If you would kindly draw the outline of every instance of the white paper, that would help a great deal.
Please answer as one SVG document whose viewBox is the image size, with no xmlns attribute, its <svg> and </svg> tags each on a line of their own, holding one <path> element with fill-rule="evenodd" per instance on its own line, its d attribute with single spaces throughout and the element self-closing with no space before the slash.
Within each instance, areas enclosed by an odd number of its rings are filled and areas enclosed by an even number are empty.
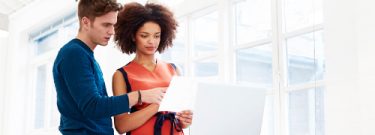
<svg viewBox="0 0 375 135">
<path fill-rule="evenodd" d="M 165 95 L 160 105 L 159 110 L 160 111 L 166 111 L 179 112 L 183 110 L 192 110 L 193 112 L 194 106 L 195 97 L 196 89 L 196 82 L 191 78 L 174 76 L 172 79 Z"/>
</svg>

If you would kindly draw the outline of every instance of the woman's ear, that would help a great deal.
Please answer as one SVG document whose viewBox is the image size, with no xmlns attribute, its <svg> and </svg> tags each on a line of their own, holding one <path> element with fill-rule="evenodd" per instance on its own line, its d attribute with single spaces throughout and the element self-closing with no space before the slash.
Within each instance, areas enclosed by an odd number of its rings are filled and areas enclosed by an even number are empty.
<svg viewBox="0 0 375 135">
<path fill-rule="evenodd" d="M 135 42 L 135 36 L 133 34 L 132 37 L 131 37 L 133 42 Z"/>
</svg>

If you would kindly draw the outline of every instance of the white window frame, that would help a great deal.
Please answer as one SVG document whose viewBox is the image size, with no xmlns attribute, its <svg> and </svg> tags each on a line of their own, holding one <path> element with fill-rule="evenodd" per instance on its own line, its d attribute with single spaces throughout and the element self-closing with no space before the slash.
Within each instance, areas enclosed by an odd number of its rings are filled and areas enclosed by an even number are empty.
<svg viewBox="0 0 375 135">
<path fill-rule="evenodd" d="M 52 96 L 56 99 L 56 95 L 53 94 L 54 86 L 53 76 L 52 73 L 53 63 L 58 52 L 61 47 L 57 47 L 42 53 L 43 54 L 38 54 L 34 51 L 37 49 L 31 49 L 31 53 L 34 54 L 30 60 L 29 77 L 32 78 L 28 83 L 31 90 L 29 93 L 30 95 L 27 100 L 27 109 L 29 113 L 26 122 L 26 133 L 30 133 L 31 135 L 48 134 L 59 134 L 58 125 L 54 126 L 51 126 L 52 107 L 57 106 L 56 101 L 57 100 L 52 101 L 53 97 Z M 44 112 L 45 116 L 44 117 L 44 127 L 37 129 L 34 128 L 35 118 L 36 93 L 37 92 L 36 87 L 37 73 L 38 67 L 46 64 L 46 78 L 44 98 L 46 102 L 44 104 L 45 109 Z M 31 48 L 35 48 L 34 40 L 46 36 L 50 33 L 59 30 L 59 28 L 77 21 L 78 19 L 69 15 L 63 19 L 58 23 L 45 28 L 47 29 L 42 30 L 34 35 L 30 35 L 30 46 L 34 46 Z M 56 43 L 56 45 L 60 44 L 60 45 L 64 44 L 59 38 Z"/>
<path fill-rule="evenodd" d="M 230 14 L 234 14 L 231 5 L 242 0 L 218 0 L 215 4 L 209 3 L 201 7 L 211 7 L 204 10 L 198 10 L 181 15 L 180 18 L 187 22 L 187 30 L 188 35 L 186 36 L 187 52 L 186 70 L 187 76 L 194 77 L 194 67 L 191 65 L 196 61 L 216 57 L 220 59 L 219 66 L 219 79 L 224 80 L 231 83 L 236 82 L 235 61 L 235 52 L 240 49 L 251 48 L 267 44 L 272 44 L 272 55 L 273 87 L 271 91 L 266 94 L 269 95 L 273 95 L 274 99 L 274 135 L 289 135 L 288 118 L 288 95 L 290 92 L 297 91 L 306 90 L 310 88 L 317 88 L 325 86 L 325 79 L 313 82 L 294 85 L 286 85 L 287 73 L 286 67 L 287 69 L 285 39 L 317 31 L 324 30 L 323 24 L 316 24 L 313 26 L 307 27 L 284 33 L 283 32 L 283 0 L 271 0 L 271 21 L 272 37 L 269 39 L 264 39 L 240 45 L 235 45 L 235 40 L 234 17 Z M 198 57 L 194 57 L 193 43 L 192 20 L 196 17 L 208 12 L 214 11 L 212 10 L 218 10 L 219 14 L 219 49 L 218 51 L 205 56 Z M 316 121 L 309 121 L 314 123 Z"/>
</svg>

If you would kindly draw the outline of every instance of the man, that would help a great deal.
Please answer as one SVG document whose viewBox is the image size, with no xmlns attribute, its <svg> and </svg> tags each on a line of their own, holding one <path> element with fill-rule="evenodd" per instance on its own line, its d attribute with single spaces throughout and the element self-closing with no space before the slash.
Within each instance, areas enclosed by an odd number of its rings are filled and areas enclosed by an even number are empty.
<svg viewBox="0 0 375 135">
<path fill-rule="evenodd" d="M 149 103 L 160 103 L 166 88 L 157 88 L 140 92 L 136 91 L 124 95 L 108 97 L 102 73 L 100 67 L 94 57 L 93 51 L 97 45 L 106 46 L 111 37 L 114 33 L 114 25 L 117 21 L 117 15 L 122 6 L 114 0 L 80 0 L 78 4 L 78 14 L 80 26 L 77 37 L 66 44 L 61 48 L 55 60 L 53 68 L 53 73 L 54 81 L 57 93 L 57 103 L 59 111 L 61 115 L 59 129 L 62 134 L 93 135 L 99 134 L 101 135 L 114 134 L 111 117 L 115 115 L 130 111 L 129 108 L 137 103 L 141 104 L 142 102 Z"/>
</svg>

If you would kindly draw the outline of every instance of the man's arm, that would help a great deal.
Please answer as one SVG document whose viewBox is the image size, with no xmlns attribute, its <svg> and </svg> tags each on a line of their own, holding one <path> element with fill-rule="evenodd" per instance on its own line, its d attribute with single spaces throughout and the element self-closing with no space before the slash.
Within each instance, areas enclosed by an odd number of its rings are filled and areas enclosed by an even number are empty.
<svg viewBox="0 0 375 135">
<path fill-rule="evenodd" d="M 101 118 L 110 117 L 114 115 L 119 114 L 126 112 L 129 112 L 129 100 L 128 95 L 115 96 L 111 97 L 106 96 L 102 96 L 99 94 L 99 90 L 95 82 L 94 68 L 91 63 L 89 56 L 82 50 L 75 48 L 71 48 L 66 52 L 59 66 L 61 74 L 62 74 L 66 83 L 71 96 L 74 100 L 78 107 L 83 113 L 84 116 L 88 118 Z"/>
</svg>

